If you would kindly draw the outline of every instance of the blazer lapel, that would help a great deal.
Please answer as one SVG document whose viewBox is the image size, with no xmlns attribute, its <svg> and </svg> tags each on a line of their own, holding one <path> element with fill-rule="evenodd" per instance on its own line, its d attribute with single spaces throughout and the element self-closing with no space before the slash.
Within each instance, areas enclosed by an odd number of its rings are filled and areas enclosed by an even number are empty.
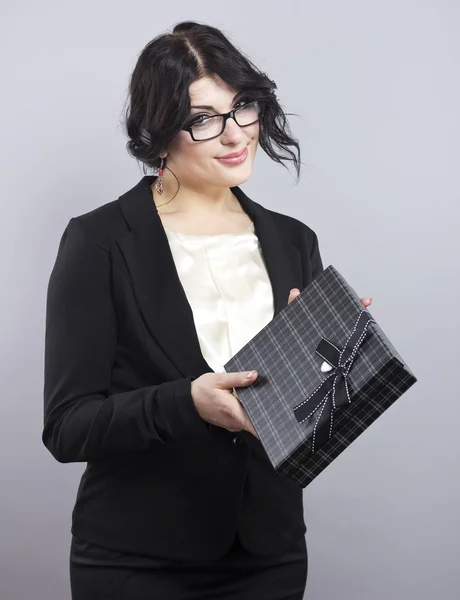
<svg viewBox="0 0 460 600">
<path fill-rule="evenodd" d="M 157 176 L 145 175 L 135 187 L 119 197 L 118 201 L 130 230 L 116 240 L 130 275 L 139 306 L 149 330 L 182 377 L 191 376 L 195 378 L 206 372 L 214 372 L 202 355 L 191 307 L 181 283 L 165 231 L 154 201 L 150 186 Z M 232 191 L 253 222 L 274 294 L 274 317 L 287 305 L 290 288 L 300 287 L 300 272 L 296 273 L 294 267 L 299 261 L 299 250 L 293 245 L 284 245 L 277 230 L 275 221 L 269 211 L 246 196 L 239 187 L 231 187 Z"/>
</svg>

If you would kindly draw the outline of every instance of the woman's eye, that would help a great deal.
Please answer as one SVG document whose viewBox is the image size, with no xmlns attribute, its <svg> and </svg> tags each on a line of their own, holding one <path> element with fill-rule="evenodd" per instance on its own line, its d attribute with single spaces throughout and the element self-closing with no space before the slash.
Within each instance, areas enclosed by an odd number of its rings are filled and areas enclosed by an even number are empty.
<svg viewBox="0 0 460 600">
<path fill-rule="evenodd" d="M 201 123 L 205 121 L 209 118 L 210 118 L 209 115 L 197 115 L 199 116 L 192 118 L 194 119 L 190 122 L 190 126 L 191 125 L 198 123 Z"/>
<path fill-rule="evenodd" d="M 240 101 L 236 103 L 234 107 L 236 109 L 240 108 L 246 104 L 247 104 L 247 101 Z"/>
</svg>

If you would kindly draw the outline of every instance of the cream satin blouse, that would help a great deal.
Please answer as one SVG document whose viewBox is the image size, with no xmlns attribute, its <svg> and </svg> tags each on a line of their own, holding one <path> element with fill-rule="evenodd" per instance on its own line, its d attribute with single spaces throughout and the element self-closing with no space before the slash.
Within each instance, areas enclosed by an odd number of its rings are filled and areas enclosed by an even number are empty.
<svg viewBox="0 0 460 600">
<path fill-rule="evenodd" d="M 203 356 L 211 368 L 216 372 L 225 372 L 223 365 L 274 317 L 274 305 L 272 289 L 257 237 L 253 222 L 247 230 L 239 233 L 207 234 L 185 234 L 164 227 L 179 276 L 192 310 L 200 346 Z M 248 369 L 255 367 L 248 365 Z"/>
</svg>

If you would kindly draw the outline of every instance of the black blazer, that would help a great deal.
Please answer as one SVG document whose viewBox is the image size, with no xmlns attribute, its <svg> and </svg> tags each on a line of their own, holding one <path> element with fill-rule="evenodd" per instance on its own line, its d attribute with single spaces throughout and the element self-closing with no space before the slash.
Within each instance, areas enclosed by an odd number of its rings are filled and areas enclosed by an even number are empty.
<svg viewBox="0 0 460 600">
<path fill-rule="evenodd" d="M 236 434 L 204 422 L 191 398 L 191 381 L 206 372 L 213 372 L 201 353 L 191 308 L 181 284 L 150 186 L 157 177 L 148 175 L 118 199 L 77 217 L 71 218 L 61 238 L 47 291 L 46 316 L 43 443 L 59 462 L 86 462 L 72 515 L 72 534 L 84 540 L 122 551 L 174 559 L 215 559 L 227 552 L 237 533 L 248 550 L 261 555 L 285 551 L 305 533 L 302 489 L 274 471 L 259 440 L 245 430 Z M 291 288 L 303 289 L 323 268 L 316 233 L 297 219 L 268 209 L 250 199 L 238 186 L 231 189 L 253 222 L 273 289 L 275 316 L 287 303 Z"/>
</svg>

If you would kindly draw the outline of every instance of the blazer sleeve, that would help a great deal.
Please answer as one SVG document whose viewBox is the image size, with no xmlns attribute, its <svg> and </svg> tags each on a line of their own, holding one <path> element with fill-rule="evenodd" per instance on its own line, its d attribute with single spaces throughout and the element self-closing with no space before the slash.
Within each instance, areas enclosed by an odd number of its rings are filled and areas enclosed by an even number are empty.
<svg viewBox="0 0 460 600">
<path fill-rule="evenodd" d="M 324 270 L 320 252 L 319 245 L 318 237 L 316 233 L 311 229 L 312 238 L 309 255 L 310 255 L 310 261 L 311 267 L 312 279 L 314 279 Z"/>
<path fill-rule="evenodd" d="M 324 270 L 319 245 L 318 237 L 314 230 L 303 223 L 303 233 L 301 243 L 302 269 L 302 273 L 303 289 Z"/>
<path fill-rule="evenodd" d="M 198 442 L 209 437 L 209 426 L 199 415 L 191 395 L 192 376 L 120 393 L 109 394 L 112 365 L 117 339 L 117 318 L 111 292 L 111 276 L 110 257 L 108 251 L 86 236 L 81 224 L 75 218 L 71 218 L 62 236 L 47 288 L 44 365 L 44 426 L 41 440 L 54 457 L 61 463 L 110 459 L 124 454 L 150 450 L 155 443 Z"/>
</svg>

